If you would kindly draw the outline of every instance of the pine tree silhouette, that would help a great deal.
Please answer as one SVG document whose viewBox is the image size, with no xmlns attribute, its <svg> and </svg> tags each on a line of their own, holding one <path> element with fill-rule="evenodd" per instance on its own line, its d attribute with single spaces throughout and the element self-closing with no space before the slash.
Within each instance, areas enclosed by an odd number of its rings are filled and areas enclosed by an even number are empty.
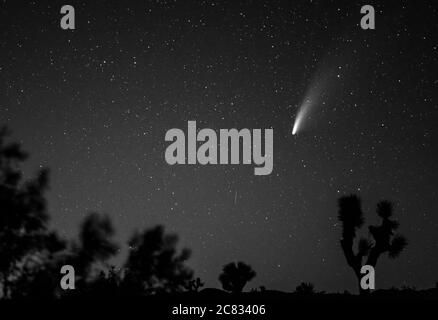
<svg viewBox="0 0 438 320">
<path fill-rule="evenodd" d="M 393 206 L 389 201 L 383 200 L 378 203 L 376 211 L 378 215 L 382 220 L 381 225 L 368 227 L 370 233 L 373 239 L 361 238 L 358 243 L 358 248 L 355 254 L 353 247 L 356 236 L 356 231 L 362 227 L 364 221 L 360 198 L 356 195 L 351 195 L 342 197 L 338 200 L 338 218 L 342 224 L 342 237 L 340 241 L 342 248 L 348 264 L 353 270 L 359 282 L 361 278 L 360 271 L 363 263 L 376 267 L 378 259 L 382 254 L 387 253 L 390 258 L 397 258 L 407 245 L 407 239 L 401 235 L 395 235 L 394 231 L 399 227 L 399 223 L 395 220 L 390 219 L 393 213 Z M 363 292 L 359 285 L 360 292 Z"/>
<path fill-rule="evenodd" d="M 224 290 L 229 291 L 233 293 L 241 293 L 245 285 L 256 276 L 256 272 L 248 265 L 242 262 L 233 263 L 226 264 L 223 268 L 223 270 L 219 277 L 219 281 L 220 281 L 222 285 Z"/>
</svg>

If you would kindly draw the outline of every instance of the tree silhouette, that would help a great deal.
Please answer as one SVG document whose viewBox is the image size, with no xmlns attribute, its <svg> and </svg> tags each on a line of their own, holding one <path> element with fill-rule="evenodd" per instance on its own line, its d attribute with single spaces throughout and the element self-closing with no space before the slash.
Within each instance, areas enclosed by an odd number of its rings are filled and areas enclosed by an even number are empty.
<svg viewBox="0 0 438 320">
<path fill-rule="evenodd" d="M 78 296 L 89 297 L 90 293 L 97 293 L 95 282 L 99 279 L 93 271 L 92 267 L 100 263 L 101 265 L 108 259 L 116 253 L 118 246 L 109 239 L 113 234 L 113 229 L 109 217 L 92 213 L 85 217 L 81 224 L 79 242 L 72 242 L 70 246 L 65 245 L 57 250 L 55 254 L 51 254 L 54 250 L 43 250 L 26 257 L 20 265 L 19 275 L 13 283 L 10 298 L 58 298 L 62 296 Z M 59 272 L 61 267 L 66 264 L 72 265 L 75 268 L 76 288 L 75 292 L 67 292 L 60 289 L 59 284 Z M 47 239 L 53 241 L 46 244 L 46 249 L 52 245 L 56 245 L 57 235 L 53 233 Z M 109 278 L 114 279 L 110 269 Z M 108 289 L 105 293 L 109 295 Z"/>
<path fill-rule="evenodd" d="M 185 262 L 189 259 L 191 253 L 189 249 L 183 248 L 179 254 L 176 249 L 178 238 L 175 234 L 165 234 L 163 226 L 157 226 L 151 229 L 146 230 L 142 233 L 136 233 L 129 242 L 129 253 L 127 261 L 125 265 L 126 271 L 124 279 L 124 286 L 128 288 L 131 293 L 146 293 L 179 292 L 184 290 L 193 276 L 192 270 L 185 266 Z"/>
<path fill-rule="evenodd" d="M 93 213 L 86 216 L 80 227 L 79 240 L 68 242 L 62 239 L 55 233 L 48 230 L 49 216 L 46 209 L 45 191 L 48 185 L 48 170 L 41 170 L 36 178 L 23 182 L 20 164 L 28 158 L 19 144 L 6 144 L 5 139 L 9 133 L 4 127 L 0 132 L 0 288 L 0 298 L 7 298 L 60 297 L 64 295 L 59 288 L 59 271 L 62 265 L 69 264 L 75 268 L 77 289 L 72 296 L 89 296 L 94 292 L 106 292 L 106 296 L 123 293 L 128 295 L 163 292 L 178 292 L 188 288 L 196 291 L 204 285 L 199 279 L 192 281 L 193 272 L 183 264 L 190 256 L 190 251 L 185 248 L 178 252 L 176 248 L 178 240 L 175 234 L 165 234 L 162 225 L 133 236 L 129 243 L 129 254 L 124 268 L 117 273 L 113 267 L 106 273 L 105 262 L 119 251 L 113 240 L 114 230 L 109 217 Z M 100 275 L 96 267 L 101 270 Z"/>
<path fill-rule="evenodd" d="M 219 277 L 219 281 L 220 281 L 224 290 L 229 291 L 233 293 L 238 293 L 242 292 L 245 285 L 256 276 L 256 272 L 248 265 L 242 262 L 238 262 L 236 263 L 232 262 L 224 266 L 222 272 Z"/>
<path fill-rule="evenodd" d="M 44 194 L 48 185 L 48 171 L 44 169 L 40 170 L 35 178 L 23 182 L 20 164 L 28 158 L 27 153 L 22 150 L 20 145 L 16 143 L 6 143 L 5 139 L 10 133 L 4 126 L 0 131 L 0 255 L 0 297 L 9 298 L 13 295 L 14 286 L 19 283 L 22 276 L 29 276 L 29 262 L 37 263 L 38 257 L 51 254 L 64 248 L 66 244 L 54 233 L 49 231 L 47 226 L 49 218 L 47 212 Z"/>
<path fill-rule="evenodd" d="M 79 244 L 73 243 L 72 253 L 68 259 L 75 268 L 76 274 L 85 281 L 90 276 L 91 268 L 95 263 L 103 263 L 115 254 L 118 250 L 117 244 L 112 241 L 111 238 L 114 234 L 114 230 L 110 218 L 104 215 L 100 215 L 96 213 L 92 213 L 86 216 L 80 227 Z"/>
<path fill-rule="evenodd" d="M 41 245 L 38 251 L 34 250 L 32 254 L 26 255 L 21 261 L 16 269 L 14 280 L 11 284 L 9 297 L 13 299 L 18 298 L 34 298 L 43 299 L 41 298 L 52 299 L 60 296 L 59 280 L 57 276 L 61 266 L 61 262 L 60 258 L 65 254 L 66 246 L 66 241 L 60 239 L 56 233 L 51 233 L 46 238 L 45 243 Z"/>
<path fill-rule="evenodd" d="M 354 253 L 353 247 L 356 236 L 356 231 L 362 227 L 364 221 L 360 198 L 356 195 L 351 195 L 342 197 L 338 200 L 338 218 L 342 224 L 342 237 L 340 241 L 342 248 L 348 264 L 353 270 L 360 283 L 361 275 L 360 271 L 364 260 L 366 265 L 370 265 L 376 267 L 378 259 L 382 254 L 387 252 L 390 258 L 396 258 L 403 250 L 407 244 L 406 238 L 400 235 L 395 235 L 394 231 L 399 227 L 399 223 L 395 220 L 390 219 L 393 213 L 393 206 L 391 202 L 385 200 L 378 202 L 376 210 L 377 214 L 382 220 L 381 225 L 377 226 L 368 226 L 369 232 L 373 239 L 361 238 L 358 243 L 357 253 Z M 359 285 L 360 292 L 363 292 Z"/>
</svg>

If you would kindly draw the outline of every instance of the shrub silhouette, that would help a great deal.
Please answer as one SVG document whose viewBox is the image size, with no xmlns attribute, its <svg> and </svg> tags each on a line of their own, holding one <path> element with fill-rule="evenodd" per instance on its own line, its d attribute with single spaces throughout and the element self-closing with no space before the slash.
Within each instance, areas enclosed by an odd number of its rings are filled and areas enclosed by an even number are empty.
<svg viewBox="0 0 438 320">
<path fill-rule="evenodd" d="M 184 247 L 179 254 L 176 249 L 178 238 L 175 234 L 165 234 L 163 226 L 156 226 L 156 227 L 134 235 L 129 242 L 129 253 L 127 261 L 125 265 L 126 272 L 123 285 L 133 294 L 142 294 L 147 293 L 152 294 L 166 292 L 179 292 L 184 290 L 193 277 L 193 272 L 183 263 L 190 258 L 191 251 Z"/>
<path fill-rule="evenodd" d="M 204 285 L 204 281 L 203 283 L 199 277 L 196 277 L 198 278 L 189 281 L 187 286 L 186 289 L 191 292 L 198 292 L 200 288 L 202 288 Z"/>
<path fill-rule="evenodd" d="M 315 293 L 314 286 L 313 284 L 309 282 L 310 283 L 303 282 L 298 286 L 296 287 L 295 291 L 296 293 L 306 295 Z"/>
<path fill-rule="evenodd" d="M 121 280 L 122 278 L 121 274 L 121 270 L 116 270 L 115 266 L 111 266 L 107 272 L 101 270 L 98 276 L 92 280 L 87 283 L 86 292 L 85 294 L 89 297 L 93 298 L 111 298 L 122 297 L 123 293 L 124 293 L 121 289 Z"/>
<path fill-rule="evenodd" d="M 219 281 L 220 281 L 224 290 L 229 291 L 233 293 L 241 293 L 245 285 L 256 276 L 255 271 L 248 265 L 242 262 L 233 263 L 226 264 L 223 268 L 223 270 L 219 277 Z"/>
<path fill-rule="evenodd" d="M 377 214 L 382 220 L 381 225 L 368 227 L 370 233 L 373 239 L 361 238 L 358 243 L 357 253 L 354 253 L 353 247 L 357 229 L 362 227 L 364 221 L 360 198 L 356 195 L 342 196 L 338 201 L 338 218 L 342 225 L 342 237 L 340 241 L 342 248 L 348 264 L 353 270 L 359 282 L 361 278 L 360 270 L 364 261 L 366 265 L 370 265 L 376 267 L 378 259 L 383 253 L 388 253 L 389 258 L 396 258 L 403 250 L 407 246 L 407 241 L 403 236 L 394 234 L 394 231 L 399 227 L 399 223 L 395 220 L 390 219 L 393 213 L 393 206 L 391 202 L 385 200 L 378 202 L 376 210 Z M 364 293 L 361 289 L 359 284 L 360 293 Z"/>
</svg>

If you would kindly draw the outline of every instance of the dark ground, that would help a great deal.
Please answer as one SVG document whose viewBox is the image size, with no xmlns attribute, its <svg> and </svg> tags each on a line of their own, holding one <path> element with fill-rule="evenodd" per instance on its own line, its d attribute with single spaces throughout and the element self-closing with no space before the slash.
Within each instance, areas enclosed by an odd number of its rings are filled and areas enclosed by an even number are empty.
<svg viewBox="0 0 438 320">
<path fill-rule="evenodd" d="M 419 319 L 432 319 L 438 305 L 438 288 L 417 291 L 412 289 L 378 290 L 367 296 L 362 296 L 350 294 L 327 293 L 317 293 L 305 295 L 266 290 L 265 292 L 245 293 L 238 295 L 232 295 L 217 289 L 206 289 L 198 293 L 188 293 L 132 299 L 71 299 L 51 301 L 45 300 L 38 300 L 27 301 L 24 309 L 22 301 L 1 302 L 0 307 L 4 314 L 10 314 L 18 319 L 37 315 L 47 319 L 94 317 L 98 319 L 118 319 L 122 318 L 133 319 L 200 319 L 200 316 L 175 315 L 171 314 L 173 307 L 181 305 L 186 306 L 203 306 L 210 310 L 202 319 L 290 319 L 297 318 L 343 318 L 347 319 L 356 318 L 387 318 L 396 319 L 400 317 L 410 318 L 425 315 Z M 263 315 L 217 315 L 218 305 L 240 305 L 264 305 L 267 312 Z"/>
</svg>

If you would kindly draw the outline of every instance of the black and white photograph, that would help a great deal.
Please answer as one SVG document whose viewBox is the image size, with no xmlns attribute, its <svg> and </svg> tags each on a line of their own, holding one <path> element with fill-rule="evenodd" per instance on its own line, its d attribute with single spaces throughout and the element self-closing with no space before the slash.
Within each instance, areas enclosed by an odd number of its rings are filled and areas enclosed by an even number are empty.
<svg viewBox="0 0 438 320">
<path fill-rule="evenodd" d="M 127 320 L 140 309 L 144 319 L 298 319 L 295 309 L 305 309 L 307 317 L 330 309 L 351 319 L 374 304 L 391 310 L 421 304 L 438 305 L 438 2 L 422 0 L 357 1 L 331 0 L 260 0 L 230 1 L 184 0 L 0 0 L 0 319 L 12 319 L 1 312 L 54 308 L 78 314 L 91 307 L 105 313 L 94 319 L 107 319 L 122 309 Z"/>
</svg>

